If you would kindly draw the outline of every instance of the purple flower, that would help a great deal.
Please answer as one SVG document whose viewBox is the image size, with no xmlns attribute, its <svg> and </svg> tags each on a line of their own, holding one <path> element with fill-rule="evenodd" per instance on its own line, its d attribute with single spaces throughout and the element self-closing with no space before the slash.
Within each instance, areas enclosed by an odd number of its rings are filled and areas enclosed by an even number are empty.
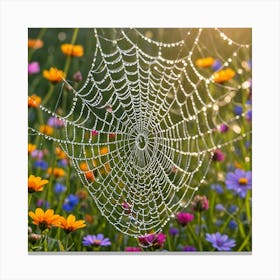
<svg viewBox="0 0 280 280">
<path fill-rule="evenodd" d="M 30 75 L 35 74 L 40 72 L 40 66 L 38 62 L 32 62 L 28 64 L 28 74 Z"/>
<path fill-rule="evenodd" d="M 219 162 L 224 160 L 225 156 L 223 152 L 220 150 L 218 149 L 214 151 L 212 159 L 214 161 Z"/>
<path fill-rule="evenodd" d="M 179 229 L 178 228 L 170 227 L 169 230 L 169 234 L 173 236 L 177 235 L 179 233 Z"/>
<path fill-rule="evenodd" d="M 58 161 L 58 166 L 62 167 L 66 167 L 68 164 L 68 160 L 66 159 L 62 159 Z"/>
<path fill-rule="evenodd" d="M 226 185 L 227 189 L 232 190 L 242 198 L 245 198 L 247 191 L 248 190 L 252 188 L 252 172 L 250 171 L 246 172 L 240 169 L 236 169 L 234 173 L 232 172 L 228 173 L 226 177 Z"/>
<path fill-rule="evenodd" d="M 143 250 L 139 247 L 126 247 L 124 251 L 127 252 L 140 252 Z"/>
<path fill-rule="evenodd" d="M 225 207 L 221 204 L 216 204 L 215 209 L 218 211 L 224 211 L 225 209 Z"/>
<path fill-rule="evenodd" d="M 193 221 L 194 217 L 194 215 L 190 213 L 184 212 L 179 212 L 178 214 L 177 212 L 176 218 L 179 224 L 182 224 L 180 225 L 185 226 L 192 221 Z"/>
<path fill-rule="evenodd" d="M 217 232 L 213 234 L 206 234 L 206 240 L 211 243 L 212 243 L 212 246 L 219 251 L 230 251 L 232 247 L 233 247 L 237 244 L 235 244 L 235 240 L 231 239 L 226 235 L 222 235 L 218 232 Z"/>
<path fill-rule="evenodd" d="M 109 238 L 104 238 L 104 235 L 102 234 L 98 234 L 96 235 L 86 235 L 83 239 L 82 244 L 85 246 L 99 246 L 103 247 L 110 246 L 111 244 Z"/>
<path fill-rule="evenodd" d="M 201 196 L 200 195 L 196 195 L 191 203 L 191 207 L 193 211 L 200 212 L 208 210 L 209 206 L 209 201 L 205 195 Z"/>
<path fill-rule="evenodd" d="M 36 203 L 36 206 L 42 208 L 48 209 L 50 206 L 49 202 L 46 201 L 42 199 L 38 199 Z"/>
<path fill-rule="evenodd" d="M 31 152 L 31 157 L 37 159 L 38 160 L 42 160 L 43 156 L 44 156 L 44 152 L 41 150 L 37 150 L 37 149 Z"/>
<path fill-rule="evenodd" d="M 183 251 L 190 251 L 191 252 L 196 251 L 196 248 L 192 246 L 185 246 L 183 249 Z"/>
<path fill-rule="evenodd" d="M 52 127 L 59 128 L 64 127 L 64 121 L 55 117 L 50 117 L 48 120 L 47 124 Z"/>
<path fill-rule="evenodd" d="M 228 208 L 228 212 L 232 214 L 236 212 L 238 209 L 239 208 L 235 205 L 230 205 Z"/>
<path fill-rule="evenodd" d="M 76 83 L 77 82 L 83 81 L 82 80 L 83 78 L 81 72 L 79 71 L 77 72 L 73 75 L 73 78 Z"/>
</svg>

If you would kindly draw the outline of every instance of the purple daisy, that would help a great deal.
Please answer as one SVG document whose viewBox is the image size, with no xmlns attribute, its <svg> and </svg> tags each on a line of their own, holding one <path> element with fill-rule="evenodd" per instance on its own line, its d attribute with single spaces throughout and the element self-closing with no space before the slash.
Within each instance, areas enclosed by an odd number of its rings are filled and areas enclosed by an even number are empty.
<svg viewBox="0 0 280 280">
<path fill-rule="evenodd" d="M 229 172 L 226 177 L 226 185 L 227 189 L 232 190 L 242 198 L 245 198 L 247 191 L 248 190 L 252 188 L 252 172 L 250 171 L 247 172 L 240 169 L 236 169 L 234 173 L 233 172 Z"/>
<path fill-rule="evenodd" d="M 235 240 L 231 239 L 226 235 L 223 235 L 218 232 L 217 232 L 213 234 L 206 234 L 206 240 L 211 243 L 212 243 L 212 246 L 219 251 L 230 251 L 232 247 L 233 247 L 237 244 L 235 244 Z"/>
<path fill-rule="evenodd" d="M 28 65 L 28 74 L 30 75 L 35 74 L 40 72 L 40 66 L 38 62 L 34 61 L 35 62 L 30 62 Z"/>
<path fill-rule="evenodd" d="M 96 235 L 86 235 L 83 239 L 82 244 L 85 246 L 101 246 L 103 247 L 112 245 L 109 239 L 110 238 L 104 238 L 104 235 L 102 234 L 98 234 Z"/>
</svg>

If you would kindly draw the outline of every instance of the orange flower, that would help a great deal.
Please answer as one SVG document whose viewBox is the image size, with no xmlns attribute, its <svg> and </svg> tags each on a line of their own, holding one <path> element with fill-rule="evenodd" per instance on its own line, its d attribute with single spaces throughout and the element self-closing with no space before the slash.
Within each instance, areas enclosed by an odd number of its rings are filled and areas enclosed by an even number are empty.
<svg viewBox="0 0 280 280">
<path fill-rule="evenodd" d="M 53 135 L 54 130 L 53 127 L 52 127 L 48 125 L 40 125 L 40 129 L 39 127 L 40 132 L 49 136 Z"/>
<path fill-rule="evenodd" d="M 62 217 L 60 215 L 54 214 L 54 210 L 52 209 L 47 209 L 44 213 L 43 209 L 39 208 L 38 207 L 35 211 L 35 213 L 31 211 L 29 212 L 29 216 L 31 217 L 33 221 L 32 223 L 39 226 L 39 227 L 42 231 L 48 228 L 55 227 L 59 227 L 61 222 Z"/>
<path fill-rule="evenodd" d="M 28 192 L 31 193 L 41 191 L 43 191 L 44 185 L 48 183 L 50 181 L 46 180 L 42 180 L 41 177 L 35 177 L 34 175 L 30 175 L 28 179 Z"/>
<path fill-rule="evenodd" d="M 42 48 L 44 44 L 42 40 L 38 39 L 28 39 L 28 48 L 37 49 Z"/>
<path fill-rule="evenodd" d="M 213 75 L 214 82 L 218 83 L 222 83 L 230 80 L 235 76 L 235 71 L 234 71 L 230 68 L 226 68 L 228 69 L 217 71 L 219 72 L 215 72 Z"/>
<path fill-rule="evenodd" d="M 38 96 L 34 94 L 32 96 L 28 96 L 28 107 L 38 108 L 41 103 L 41 98 Z"/>
<path fill-rule="evenodd" d="M 66 219 L 63 217 L 61 217 L 61 223 L 59 227 L 60 227 L 67 233 L 73 232 L 74 231 L 78 229 L 86 227 L 85 221 L 83 220 L 77 220 L 76 222 L 76 217 L 74 215 L 70 214 Z"/>
<path fill-rule="evenodd" d="M 196 63 L 196 66 L 203 68 L 205 68 L 213 65 L 214 61 L 215 61 L 214 58 L 210 57 L 205 57 L 207 58 L 201 58 L 196 60 L 195 65 Z"/>
<path fill-rule="evenodd" d="M 28 153 L 30 153 L 34 151 L 35 149 L 36 151 L 36 145 L 34 144 L 28 143 Z"/>
<path fill-rule="evenodd" d="M 70 56 L 79 57 L 83 56 L 84 53 L 83 46 L 79 45 L 66 44 L 62 44 L 61 46 L 61 50 L 63 53 L 64 54 Z"/>
<path fill-rule="evenodd" d="M 85 174 L 86 178 L 90 181 L 94 181 L 95 178 L 93 172 L 88 170 L 90 169 L 89 168 L 87 163 L 86 162 L 82 162 L 81 164 L 80 162 L 80 168 L 82 171 L 86 171 Z M 93 162 L 94 164 L 94 161 Z"/>
<path fill-rule="evenodd" d="M 59 159 L 67 159 L 67 155 L 61 148 L 57 147 L 56 147 L 55 151 L 56 155 Z"/>
<path fill-rule="evenodd" d="M 43 77 L 50 81 L 50 82 L 54 83 L 54 84 L 59 82 L 63 80 L 66 76 L 66 74 L 61 70 L 56 69 L 58 68 L 51 67 L 50 70 L 44 70 L 43 73 Z"/>
<path fill-rule="evenodd" d="M 108 147 L 102 147 L 100 150 L 100 155 L 104 155 L 108 153 L 109 151 Z"/>
<path fill-rule="evenodd" d="M 50 176 L 51 174 L 56 177 L 61 177 L 65 176 L 65 172 L 62 168 L 58 168 L 57 167 L 53 168 L 49 168 L 48 167 L 47 172 Z"/>
</svg>

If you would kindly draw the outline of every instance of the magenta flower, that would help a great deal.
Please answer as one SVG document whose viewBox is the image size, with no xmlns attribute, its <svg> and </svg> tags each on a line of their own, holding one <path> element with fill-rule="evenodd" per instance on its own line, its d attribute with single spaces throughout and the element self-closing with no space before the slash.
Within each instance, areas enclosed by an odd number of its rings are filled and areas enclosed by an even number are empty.
<svg viewBox="0 0 280 280">
<path fill-rule="evenodd" d="M 194 215 L 190 213 L 184 212 L 179 212 L 178 214 L 177 212 L 176 218 L 180 225 L 181 224 L 183 226 L 185 226 L 192 221 L 193 221 L 194 217 Z"/>
<path fill-rule="evenodd" d="M 38 62 L 30 62 L 28 65 L 28 74 L 30 75 L 35 74 L 40 72 L 40 66 Z"/>
<path fill-rule="evenodd" d="M 98 131 L 94 130 L 91 131 L 92 136 L 98 136 Z"/>
<path fill-rule="evenodd" d="M 229 127 L 225 124 L 221 124 L 221 126 L 219 128 L 220 132 L 222 132 L 223 133 L 228 131 L 229 129 Z"/>
<path fill-rule="evenodd" d="M 129 252 L 139 252 L 143 250 L 139 247 L 126 247 L 124 251 Z"/>
<path fill-rule="evenodd" d="M 212 159 L 214 161 L 219 162 L 224 160 L 225 156 L 223 152 L 221 150 L 217 149 L 216 151 L 215 149 Z"/>
<path fill-rule="evenodd" d="M 82 242 L 84 246 L 102 246 L 100 247 L 110 246 L 111 244 L 109 238 L 104 238 L 104 235 L 102 234 L 98 234 L 96 235 L 87 235 L 84 237 Z"/>
<path fill-rule="evenodd" d="M 162 247 L 166 239 L 166 235 L 162 233 L 157 233 L 159 234 L 148 234 L 138 237 L 139 242 L 141 246 L 151 246 L 157 249 Z"/>
<path fill-rule="evenodd" d="M 79 71 L 77 72 L 73 75 L 73 78 L 76 83 L 77 82 L 83 81 L 82 80 L 83 78 L 81 72 Z"/>
<path fill-rule="evenodd" d="M 198 212 L 200 212 L 208 210 L 209 206 L 209 201 L 205 195 L 203 196 L 196 195 L 194 198 L 194 199 L 191 203 L 192 210 Z"/>
</svg>

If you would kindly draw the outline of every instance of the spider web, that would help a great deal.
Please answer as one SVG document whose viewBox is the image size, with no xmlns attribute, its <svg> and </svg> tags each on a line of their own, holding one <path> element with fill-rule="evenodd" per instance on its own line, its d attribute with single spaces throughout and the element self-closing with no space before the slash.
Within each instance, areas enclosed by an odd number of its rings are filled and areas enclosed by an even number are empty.
<svg viewBox="0 0 280 280">
<path fill-rule="evenodd" d="M 71 160 L 82 182 L 86 187 L 94 200 L 102 215 L 121 232 L 135 237 L 153 232 L 159 232 L 175 213 L 188 205 L 193 195 L 204 182 L 215 150 L 245 138 L 249 139 L 251 132 L 244 129 L 244 119 L 246 111 L 239 115 L 232 113 L 234 104 L 238 104 L 244 93 L 248 76 L 242 74 L 241 63 L 250 57 L 250 45 L 235 42 L 219 29 L 181 29 L 179 40 L 170 42 L 167 37 L 173 33 L 171 29 L 164 30 L 168 35 L 161 34 L 162 41 L 150 38 L 151 31 L 136 29 L 115 29 L 112 36 L 112 29 L 95 29 L 93 33 L 95 45 L 92 64 L 83 86 L 78 90 L 74 90 L 68 82 L 63 82 L 72 89 L 68 93 L 69 105 L 63 115 L 55 106 L 49 109 L 48 104 L 39 106 L 46 118 L 51 116 L 63 122 L 65 126 L 52 137 L 44 135 L 46 139 L 55 141 Z M 229 67 L 237 73 L 237 78 L 225 83 L 215 83 L 213 79 L 214 70 L 198 67 L 195 62 L 199 58 L 212 56 L 220 60 L 221 66 L 216 71 Z M 219 131 L 219 127 L 224 124 L 234 129 L 225 138 Z M 30 133 L 42 134 L 37 127 L 29 127 Z"/>
</svg>

